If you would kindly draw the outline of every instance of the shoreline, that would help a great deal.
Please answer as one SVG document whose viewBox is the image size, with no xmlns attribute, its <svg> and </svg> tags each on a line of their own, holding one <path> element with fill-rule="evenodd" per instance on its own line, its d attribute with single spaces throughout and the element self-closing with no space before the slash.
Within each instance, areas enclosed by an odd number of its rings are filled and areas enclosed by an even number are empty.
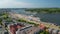
<svg viewBox="0 0 60 34">
<path fill-rule="evenodd" d="M 12 17 L 14 15 L 15 18 L 16 16 L 19 20 L 19 18 L 23 18 L 24 20 L 32 22 L 36 24 L 40 24 L 41 23 L 45 25 L 47 27 L 52 28 L 58 30 L 60 30 L 60 26 L 57 26 L 53 23 L 44 22 L 40 21 L 39 22 L 33 21 L 28 20 L 27 18 L 28 16 L 20 14 L 13 13 L 15 14 L 11 13 Z"/>
</svg>

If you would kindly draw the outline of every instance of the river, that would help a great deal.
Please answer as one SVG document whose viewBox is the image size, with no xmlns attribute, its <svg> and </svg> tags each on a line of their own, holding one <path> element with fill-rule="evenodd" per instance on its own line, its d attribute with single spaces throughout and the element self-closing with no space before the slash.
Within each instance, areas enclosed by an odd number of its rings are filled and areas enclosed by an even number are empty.
<svg viewBox="0 0 60 34">
<path fill-rule="evenodd" d="M 19 10 L 11 10 L 13 11 L 20 14 L 31 15 L 33 15 L 40 18 L 41 21 L 46 22 L 54 23 L 60 25 L 60 14 L 49 14 L 37 13 L 32 13 L 28 12 L 23 9 Z"/>
</svg>

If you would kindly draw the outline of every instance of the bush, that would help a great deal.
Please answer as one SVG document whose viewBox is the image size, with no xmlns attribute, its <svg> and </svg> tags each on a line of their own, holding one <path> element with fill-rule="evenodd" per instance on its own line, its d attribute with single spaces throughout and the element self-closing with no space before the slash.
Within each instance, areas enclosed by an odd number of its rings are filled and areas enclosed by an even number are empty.
<svg viewBox="0 0 60 34">
<path fill-rule="evenodd" d="M 30 24 L 37 26 L 39 25 L 32 22 L 27 21 L 22 19 L 19 19 L 16 21 L 23 22 Z"/>
</svg>

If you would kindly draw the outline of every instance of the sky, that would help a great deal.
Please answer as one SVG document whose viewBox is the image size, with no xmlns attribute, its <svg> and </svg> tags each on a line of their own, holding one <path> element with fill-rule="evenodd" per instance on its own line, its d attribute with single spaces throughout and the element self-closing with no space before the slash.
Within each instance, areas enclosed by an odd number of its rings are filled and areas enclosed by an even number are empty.
<svg viewBox="0 0 60 34">
<path fill-rule="evenodd" d="M 0 0 L 0 8 L 45 8 L 56 7 L 60 8 L 60 0 Z"/>
</svg>

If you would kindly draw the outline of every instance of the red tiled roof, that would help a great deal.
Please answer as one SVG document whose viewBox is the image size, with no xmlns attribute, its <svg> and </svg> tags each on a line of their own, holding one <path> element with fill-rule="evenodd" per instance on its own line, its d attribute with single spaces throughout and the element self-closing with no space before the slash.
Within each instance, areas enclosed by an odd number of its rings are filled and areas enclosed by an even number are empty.
<svg viewBox="0 0 60 34">
<path fill-rule="evenodd" d="M 12 26 L 11 24 L 10 28 L 10 32 L 11 30 L 12 34 L 15 34 L 16 30 L 13 24 Z"/>
<path fill-rule="evenodd" d="M 40 24 L 40 29 L 44 29 L 45 28 L 44 24 Z"/>
<path fill-rule="evenodd" d="M 10 32 L 13 34 L 17 34 L 15 33 L 17 29 L 23 27 L 20 25 L 10 25 Z"/>
<path fill-rule="evenodd" d="M 23 26 L 17 25 L 17 27 L 18 29 L 22 27 Z"/>
</svg>

